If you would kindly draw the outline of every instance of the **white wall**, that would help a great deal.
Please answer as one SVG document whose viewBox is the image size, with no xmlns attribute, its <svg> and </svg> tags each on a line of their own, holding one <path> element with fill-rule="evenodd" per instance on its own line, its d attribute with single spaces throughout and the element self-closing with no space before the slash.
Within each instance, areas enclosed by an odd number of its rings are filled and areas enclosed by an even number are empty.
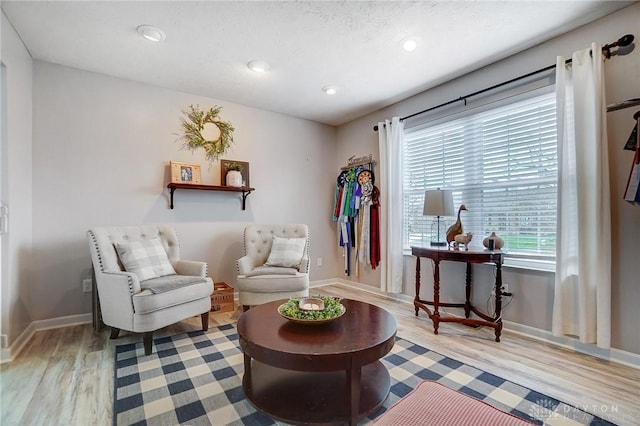
<svg viewBox="0 0 640 426">
<path fill-rule="evenodd" d="M 499 62 L 344 125 L 338 128 L 338 153 L 336 169 L 352 154 L 377 153 L 377 134 L 371 129 L 377 122 L 393 116 L 405 116 L 555 63 L 557 54 L 570 57 L 572 52 L 588 47 L 592 41 L 603 44 L 616 40 L 624 34 L 634 33 L 639 46 L 640 2 L 555 39 Z M 622 201 L 622 195 L 631 164 L 633 152 L 621 150 L 633 127 L 633 115 L 637 109 L 628 109 L 608 114 L 610 157 L 612 177 L 613 232 L 612 347 L 640 355 L 640 333 L 637 328 L 640 297 L 638 256 L 640 249 L 640 207 Z M 537 272 L 508 268 L 503 275 L 503 281 L 510 284 L 510 289 L 515 295 L 515 300 L 505 313 L 504 319 L 510 321 L 545 330 L 550 330 L 553 298 L 553 273 Z M 631 55 L 613 58 L 605 64 L 607 99 L 608 103 L 640 96 L 640 50 L 638 46 Z M 492 268 L 477 265 L 474 270 L 475 302 L 484 307 L 493 277 Z M 414 296 L 415 260 L 407 255 L 405 263 L 404 293 Z M 463 282 L 463 265 L 442 265 L 440 276 Z M 431 268 L 425 261 L 422 270 L 422 294 L 427 296 L 432 284 Z M 362 274 L 358 282 L 378 287 L 379 275 L 376 271 Z M 445 298 L 463 295 L 463 288 L 450 288 L 445 285 L 441 290 Z"/>
<path fill-rule="evenodd" d="M 161 222 L 173 224 L 180 234 L 185 258 L 208 261 L 213 279 L 234 283 L 234 260 L 242 254 L 241 233 L 246 222 L 305 222 L 311 226 L 312 281 L 343 276 L 341 255 L 330 218 L 336 170 L 352 155 L 377 154 L 377 134 L 371 130 L 376 122 L 395 115 L 402 116 L 554 63 L 556 54 L 568 55 L 594 41 L 605 43 L 627 33 L 636 33 L 640 15 L 640 3 L 617 13 L 503 61 L 423 93 L 335 129 L 331 127 L 270 112 L 40 62 L 32 64 L 28 53 L 3 15 L 2 20 L 2 62 L 7 66 L 8 94 L 8 152 L 8 180 L 3 179 L 3 197 L 11 204 L 11 221 L 8 256 L 9 280 L 2 279 L 2 334 L 8 334 L 10 344 L 31 321 L 91 312 L 90 296 L 81 292 L 81 280 L 91 273 L 85 233 L 92 226 Z M 632 126 L 632 110 L 609 113 L 613 204 L 613 347 L 640 354 L 640 334 L 635 327 L 640 296 L 637 257 L 640 250 L 640 208 L 620 201 L 631 160 L 630 152 L 621 150 Z M 236 126 L 234 147 L 224 158 L 250 161 L 251 183 L 257 190 L 248 197 L 247 210 L 242 212 L 237 194 L 177 190 L 174 210 L 168 209 L 168 160 L 201 163 L 204 183 L 218 184 L 218 164 L 209 169 L 202 152 L 182 151 L 176 141 L 181 111 L 191 104 L 224 106 L 222 116 Z M 553 274 L 509 269 L 503 274 L 516 296 L 504 319 L 550 331 L 553 294 Z M 640 96 L 640 48 L 631 55 L 613 59 L 606 66 L 609 102 Z M 485 302 L 493 276 L 491 268 L 480 266 L 475 269 L 477 303 Z M 406 257 L 404 293 L 413 295 L 414 259 Z M 379 281 L 378 272 L 364 269 L 358 281 L 377 288 Z M 463 272 L 458 265 L 443 265 L 443 276 L 461 279 Z M 431 285 L 427 264 L 423 268 L 423 290 Z M 458 287 L 443 289 L 444 297 L 462 293 Z M 323 257 L 324 266 L 316 267 L 316 258 Z"/>
<path fill-rule="evenodd" d="M 31 247 L 32 187 L 31 168 L 32 142 L 32 59 L 16 32 L 2 13 L 1 20 L 1 60 L 6 72 L 6 93 L 2 94 L 6 102 L 6 110 L 2 114 L 2 137 L 1 162 L 2 184 L 1 193 L 2 201 L 9 209 L 9 221 L 8 234 L 2 237 L 1 333 L 6 336 L 10 345 L 30 323 L 28 290 L 30 281 L 29 258 Z"/>
<path fill-rule="evenodd" d="M 277 223 L 306 223 L 310 226 L 311 281 L 335 277 L 336 265 L 333 256 L 333 235 L 330 221 L 333 181 L 331 170 L 336 154 L 334 127 L 218 100 L 205 98 L 34 60 L 33 209 L 33 251 L 30 313 L 35 320 L 91 312 L 90 294 L 82 292 L 81 280 L 90 275 L 90 259 L 85 231 L 94 226 L 169 223 L 175 227 L 180 237 L 183 258 L 208 262 L 210 274 L 215 280 L 233 284 L 235 279 L 235 260 L 243 255 L 242 232 L 245 224 L 252 222 Z M 168 164 L 170 160 L 198 163 L 202 166 L 202 183 L 216 185 L 220 183 L 219 163 L 209 167 L 202 150 L 194 152 L 182 150 L 178 138 L 182 113 L 191 103 L 204 107 L 223 106 L 221 117 L 235 125 L 234 145 L 222 158 L 250 162 L 250 184 L 257 189 L 247 198 L 247 210 L 241 211 L 240 195 L 236 193 L 183 190 L 176 190 L 173 210 L 169 209 Z M 324 266 L 316 267 L 317 257 L 324 257 Z"/>
</svg>

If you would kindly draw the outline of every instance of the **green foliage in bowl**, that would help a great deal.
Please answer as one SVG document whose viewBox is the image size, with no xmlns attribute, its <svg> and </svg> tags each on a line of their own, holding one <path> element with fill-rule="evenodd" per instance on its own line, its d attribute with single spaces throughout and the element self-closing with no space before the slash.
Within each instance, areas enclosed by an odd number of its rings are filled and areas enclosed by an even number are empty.
<svg viewBox="0 0 640 426">
<path fill-rule="evenodd" d="M 345 307 L 340 302 L 341 299 L 328 296 L 312 295 L 311 298 L 321 299 L 324 303 L 324 310 L 305 311 L 299 308 L 299 301 L 303 298 L 290 298 L 286 303 L 281 305 L 278 309 L 279 313 L 285 317 L 292 319 L 312 321 L 327 320 L 341 316 L 345 311 Z"/>
</svg>

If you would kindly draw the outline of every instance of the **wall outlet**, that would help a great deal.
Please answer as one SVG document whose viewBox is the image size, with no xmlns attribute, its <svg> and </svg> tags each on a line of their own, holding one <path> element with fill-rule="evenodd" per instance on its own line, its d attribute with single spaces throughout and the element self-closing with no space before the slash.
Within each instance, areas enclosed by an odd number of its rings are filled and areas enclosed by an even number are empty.
<svg viewBox="0 0 640 426">
<path fill-rule="evenodd" d="M 511 296 L 512 295 L 509 290 L 509 284 L 503 283 L 501 289 L 502 294 L 505 295 Z M 491 296 L 495 296 L 495 288 L 492 288 L 491 292 Z"/>
<path fill-rule="evenodd" d="M 8 340 L 7 335 L 3 334 L 1 334 L 0 337 L 0 347 L 4 349 L 7 348 L 8 348 Z"/>
<path fill-rule="evenodd" d="M 323 265 L 323 258 L 319 257 L 318 259 L 317 257 L 317 266 L 320 267 Z"/>
<path fill-rule="evenodd" d="M 85 279 L 82 281 L 83 287 L 83 292 L 87 293 L 92 291 L 92 279 Z"/>
</svg>

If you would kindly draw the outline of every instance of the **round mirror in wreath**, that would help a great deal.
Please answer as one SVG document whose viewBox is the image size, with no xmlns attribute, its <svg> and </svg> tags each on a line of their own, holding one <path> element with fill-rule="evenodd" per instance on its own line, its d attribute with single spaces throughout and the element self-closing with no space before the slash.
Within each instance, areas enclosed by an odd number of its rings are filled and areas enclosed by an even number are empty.
<svg viewBox="0 0 640 426">
<path fill-rule="evenodd" d="M 220 119 L 219 114 L 222 107 L 215 106 L 207 111 L 201 110 L 199 105 L 194 106 L 190 105 L 189 110 L 183 112 L 184 116 L 181 122 L 183 133 L 181 139 L 185 148 L 193 150 L 200 148 L 205 150 L 207 160 L 211 162 L 216 161 L 229 147 L 233 142 L 233 134 L 234 128 L 230 122 Z"/>
</svg>

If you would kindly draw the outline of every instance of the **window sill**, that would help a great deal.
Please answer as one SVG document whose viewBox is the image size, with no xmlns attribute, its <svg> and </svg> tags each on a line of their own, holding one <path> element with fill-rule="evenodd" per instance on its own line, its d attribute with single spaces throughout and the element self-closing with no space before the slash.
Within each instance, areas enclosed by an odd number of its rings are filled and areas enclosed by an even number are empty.
<svg viewBox="0 0 640 426">
<path fill-rule="evenodd" d="M 519 269 L 547 272 L 555 273 L 555 261 L 545 260 L 541 260 L 525 258 L 513 258 L 506 256 L 503 266 L 506 268 Z"/>
</svg>

